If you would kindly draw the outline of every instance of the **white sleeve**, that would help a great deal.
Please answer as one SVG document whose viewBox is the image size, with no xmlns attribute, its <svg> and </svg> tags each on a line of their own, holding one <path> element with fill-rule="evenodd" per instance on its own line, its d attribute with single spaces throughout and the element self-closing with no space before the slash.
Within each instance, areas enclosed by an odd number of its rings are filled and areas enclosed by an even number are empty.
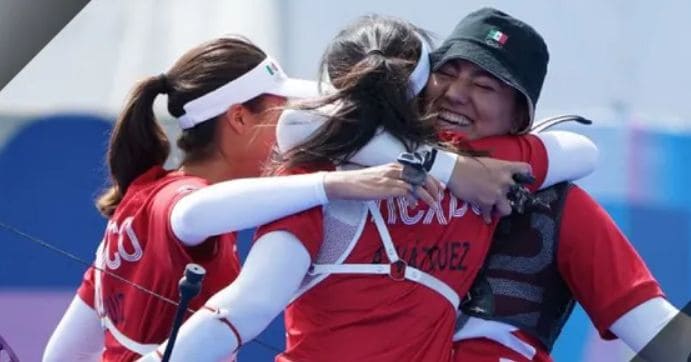
<svg viewBox="0 0 691 362">
<path fill-rule="evenodd" d="M 613 323 L 610 329 L 613 333 L 637 353 L 641 351 L 679 312 L 678 310 L 665 299 L 661 297 L 656 297 L 642 303 L 628 311 Z"/>
<path fill-rule="evenodd" d="M 596 167 L 599 151 L 596 145 L 585 136 L 571 132 L 563 131 L 549 131 L 535 134 L 543 143 L 547 152 L 549 165 L 545 181 L 540 188 L 545 188 L 560 182 L 579 179 L 591 173 Z M 299 110 L 285 110 L 280 117 L 276 128 L 279 151 L 284 152 L 292 148 L 305 140 L 322 125 L 325 119 L 322 115 L 314 112 Z M 371 166 L 394 162 L 400 153 L 405 151 L 405 146 L 387 132 L 379 132 L 371 141 L 354 155 L 350 161 L 364 165 Z M 458 155 L 444 151 L 439 151 L 429 173 L 444 184 L 448 184 L 455 166 Z M 430 149 L 430 145 L 422 148 Z"/>
<path fill-rule="evenodd" d="M 259 238 L 251 249 L 239 276 L 233 283 L 210 298 L 206 304 L 221 309 L 222 313 L 238 331 L 244 344 L 253 339 L 286 307 L 295 294 L 311 263 L 310 255 L 306 249 L 293 234 L 283 231 L 274 231 L 266 234 Z M 218 319 L 218 315 L 202 309 L 193 315 L 181 328 L 172 353 L 171 361 L 216 361 L 230 358 L 237 347 L 237 340 L 230 328 Z M 163 351 L 166 346 L 162 346 L 158 349 Z"/>
<path fill-rule="evenodd" d="M 173 207 L 170 217 L 171 229 L 178 239 L 187 246 L 197 245 L 209 237 L 265 224 L 275 220 L 328 202 L 324 186 L 324 173 L 275 177 L 269 177 L 238 179 L 217 183 L 192 192 L 179 200 Z"/>
<path fill-rule="evenodd" d="M 59 361 L 76 361 L 80 362 L 93 361 L 99 361 L 104 347 L 104 332 L 101 326 L 100 321 L 95 310 L 88 306 L 79 296 L 75 296 L 61 320 L 49 340 L 43 355 L 43 362 Z"/>
<path fill-rule="evenodd" d="M 276 130 L 276 136 L 279 152 L 284 152 L 303 142 L 321 126 L 325 120 L 324 116 L 314 112 L 299 110 L 285 110 L 279 118 Z M 397 157 L 406 150 L 405 146 L 389 133 L 380 131 L 367 144 L 351 157 L 350 161 L 365 166 L 376 166 L 396 161 Z M 428 173 L 444 184 L 448 184 L 455 166 L 458 155 L 444 151 L 439 151 L 429 172 Z M 420 149 L 430 149 L 430 146 L 424 146 Z"/>
<path fill-rule="evenodd" d="M 599 153 L 597 146 L 588 138 L 582 135 L 576 133 L 565 131 L 549 131 L 535 134 L 542 142 L 547 152 L 548 160 L 547 172 L 544 183 L 539 187 L 542 189 L 563 181 L 569 181 L 578 179 L 584 177 L 593 172 L 596 166 Z"/>
</svg>

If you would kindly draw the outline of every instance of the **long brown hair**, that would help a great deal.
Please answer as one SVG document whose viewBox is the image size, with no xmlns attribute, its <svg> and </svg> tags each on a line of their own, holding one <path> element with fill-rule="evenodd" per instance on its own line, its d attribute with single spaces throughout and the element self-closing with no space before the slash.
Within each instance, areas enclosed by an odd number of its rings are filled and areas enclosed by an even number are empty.
<svg viewBox="0 0 691 362">
<path fill-rule="evenodd" d="M 283 157 L 285 168 L 324 162 L 343 162 L 369 142 L 379 129 L 383 129 L 404 144 L 409 151 L 416 149 L 420 144 L 436 142 L 436 131 L 431 119 L 420 115 L 417 97 L 411 97 L 408 79 L 420 56 L 423 31 L 409 23 L 395 18 L 372 15 L 363 17 L 339 33 L 329 46 L 321 61 L 320 72 L 327 75 L 335 89 L 333 93 L 307 105 L 303 104 L 297 108 L 316 110 L 326 105 L 336 105 L 336 111 L 325 114 L 327 120 L 316 132 L 303 143 L 288 151 Z"/>
<path fill-rule="evenodd" d="M 259 64 L 267 56 L 264 52 L 244 38 L 238 37 L 227 37 L 208 41 L 186 52 L 172 67 L 168 72 L 159 76 L 150 77 L 136 84 L 116 122 L 111 134 L 107 157 L 112 185 L 97 199 L 96 206 L 105 217 L 111 216 L 133 180 L 154 166 L 163 165 L 169 154 L 170 148 L 168 139 L 157 121 L 153 111 L 154 99 L 160 94 L 168 94 L 167 110 L 172 116 L 179 117 L 185 113 L 183 106 L 188 102 L 214 90 L 239 77 Z M 183 130 L 176 144 L 185 152 L 183 163 L 204 159 L 213 152 L 218 116 L 190 128 Z M 258 97 L 245 103 L 251 106 L 258 101 Z"/>
</svg>

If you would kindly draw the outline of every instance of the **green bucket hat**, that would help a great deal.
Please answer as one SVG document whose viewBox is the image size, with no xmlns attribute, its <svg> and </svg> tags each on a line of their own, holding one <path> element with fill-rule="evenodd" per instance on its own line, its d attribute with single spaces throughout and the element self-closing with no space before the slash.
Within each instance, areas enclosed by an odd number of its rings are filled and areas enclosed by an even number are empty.
<svg viewBox="0 0 691 362">
<path fill-rule="evenodd" d="M 468 15 L 460 21 L 451 34 L 440 47 L 431 53 L 432 70 L 436 70 L 448 61 L 459 59 L 467 60 L 477 65 L 519 91 L 524 95 L 527 102 L 530 122 L 520 129 L 520 134 L 529 131 L 534 120 L 535 106 L 538 100 L 547 70 L 549 56 L 546 44 L 540 34 L 527 24 L 505 13 L 493 8 L 483 8 Z"/>
</svg>

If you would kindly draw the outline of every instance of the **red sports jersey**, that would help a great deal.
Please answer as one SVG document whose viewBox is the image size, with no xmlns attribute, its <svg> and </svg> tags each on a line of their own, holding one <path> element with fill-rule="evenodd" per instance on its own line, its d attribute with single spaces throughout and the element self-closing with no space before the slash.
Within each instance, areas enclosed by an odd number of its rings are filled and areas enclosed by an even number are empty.
<svg viewBox="0 0 691 362">
<path fill-rule="evenodd" d="M 232 282 L 239 273 L 239 262 L 235 249 L 235 234 L 227 234 L 211 239 L 196 247 L 185 247 L 174 235 L 170 227 L 169 216 L 173 206 L 183 195 L 207 185 L 206 181 L 200 178 L 185 175 L 179 171 L 169 172 L 157 166 L 139 177 L 130 185 L 122 201 L 109 221 L 104 236 L 108 259 L 104 263 L 107 270 L 175 301 L 179 299 L 178 284 L 187 263 L 201 264 L 207 271 L 200 295 L 191 301 L 190 308 L 197 310 L 212 295 Z M 118 330 L 132 340 L 142 344 L 160 344 L 167 338 L 176 309 L 175 306 L 100 272 L 103 304 L 106 314 Z M 102 361 L 132 361 L 140 356 L 119 344 L 110 331 L 105 332 L 105 349 L 102 356 Z M 79 296 L 88 304 L 95 308 L 95 268 L 88 268 L 78 292 Z"/>
<path fill-rule="evenodd" d="M 394 281 L 387 276 L 367 275 L 331 275 L 303 294 L 286 309 L 287 350 L 277 357 L 277 361 L 404 361 L 449 361 L 452 356 L 451 340 L 454 330 L 456 311 L 445 298 L 422 284 L 408 281 Z M 432 275 L 449 285 L 461 296 L 466 294 L 485 257 L 496 222 L 488 226 L 468 204 L 451 196 L 447 192 L 436 209 L 421 205 L 416 208 L 408 208 L 404 201 L 391 199 L 381 202 L 380 209 L 401 259 L 410 265 Z M 476 146 L 482 149 L 492 147 L 496 157 L 530 162 L 539 183 L 543 182 L 546 172 L 547 157 L 542 143 L 534 136 L 494 138 Z M 322 208 L 314 208 L 261 227 L 257 233 L 257 238 L 271 231 L 284 230 L 291 232 L 302 242 L 314 261 L 321 247 L 324 233 Z M 344 263 L 389 264 L 375 225 L 370 219 L 366 224 L 360 238 Z"/>
<path fill-rule="evenodd" d="M 605 210 L 584 191 L 574 186 L 569 190 L 565 201 L 559 236 L 559 247 L 557 253 L 557 264 L 561 275 L 576 299 L 583 307 L 602 337 L 606 339 L 616 338 L 608 329 L 615 321 L 632 308 L 654 297 L 663 296 L 662 291 L 641 258 Z M 506 358 L 516 361 L 526 361 L 525 357 L 493 341 L 485 339 L 468 339 L 455 343 L 455 361 L 497 361 L 501 358 Z M 532 361 L 553 361 L 544 346 L 525 332 L 517 331 L 515 335 L 536 348 L 537 353 Z"/>
</svg>

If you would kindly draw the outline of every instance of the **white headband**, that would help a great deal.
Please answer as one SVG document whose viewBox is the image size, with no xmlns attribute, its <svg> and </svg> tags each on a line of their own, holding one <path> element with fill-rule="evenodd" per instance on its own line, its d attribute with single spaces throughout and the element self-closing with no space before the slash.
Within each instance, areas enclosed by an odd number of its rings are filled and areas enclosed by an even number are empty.
<svg viewBox="0 0 691 362">
<path fill-rule="evenodd" d="M 261 63 L 251 70 L 230 82 L 200 97 L 186 103 L 183 107 L 186 113 L 177 119 L 182 129 L 188 129 L 225 112 L 231 105 L 243 103 L 262 94 L 270 94 L 292 98 L 305 98 L 317 96 L 318 92 L 316 82 L 290 78 L 286 75 L 275 60 L 268 56 Z"/>
<path fill-rule="evenodd" d="M 426 85 L 430 74 L 430 69 L 429 50 L 423 38 L 419 37 L 421 45 L 420 56 L 415 67 L 409 77 L 409 87 L 412 93 L 411 98 L 419 95 L 422 90 Z"/>
<path fill-rule="evenodd" d="M 429 49 L 421 36 L 418 36 L 421 44 L 420 55 L 415 67 L 409 76 L 408 81 L 408 85 L 411 92 L 410 99 L 418 95 L 426 85 L 430 75 L 431 69 L 429 54 Z M 328 71 L 325 71 L 323 77 L 325 77 L 326 85 L 331 85 L 331 81 L 328 74 Z"/>
</svg>

